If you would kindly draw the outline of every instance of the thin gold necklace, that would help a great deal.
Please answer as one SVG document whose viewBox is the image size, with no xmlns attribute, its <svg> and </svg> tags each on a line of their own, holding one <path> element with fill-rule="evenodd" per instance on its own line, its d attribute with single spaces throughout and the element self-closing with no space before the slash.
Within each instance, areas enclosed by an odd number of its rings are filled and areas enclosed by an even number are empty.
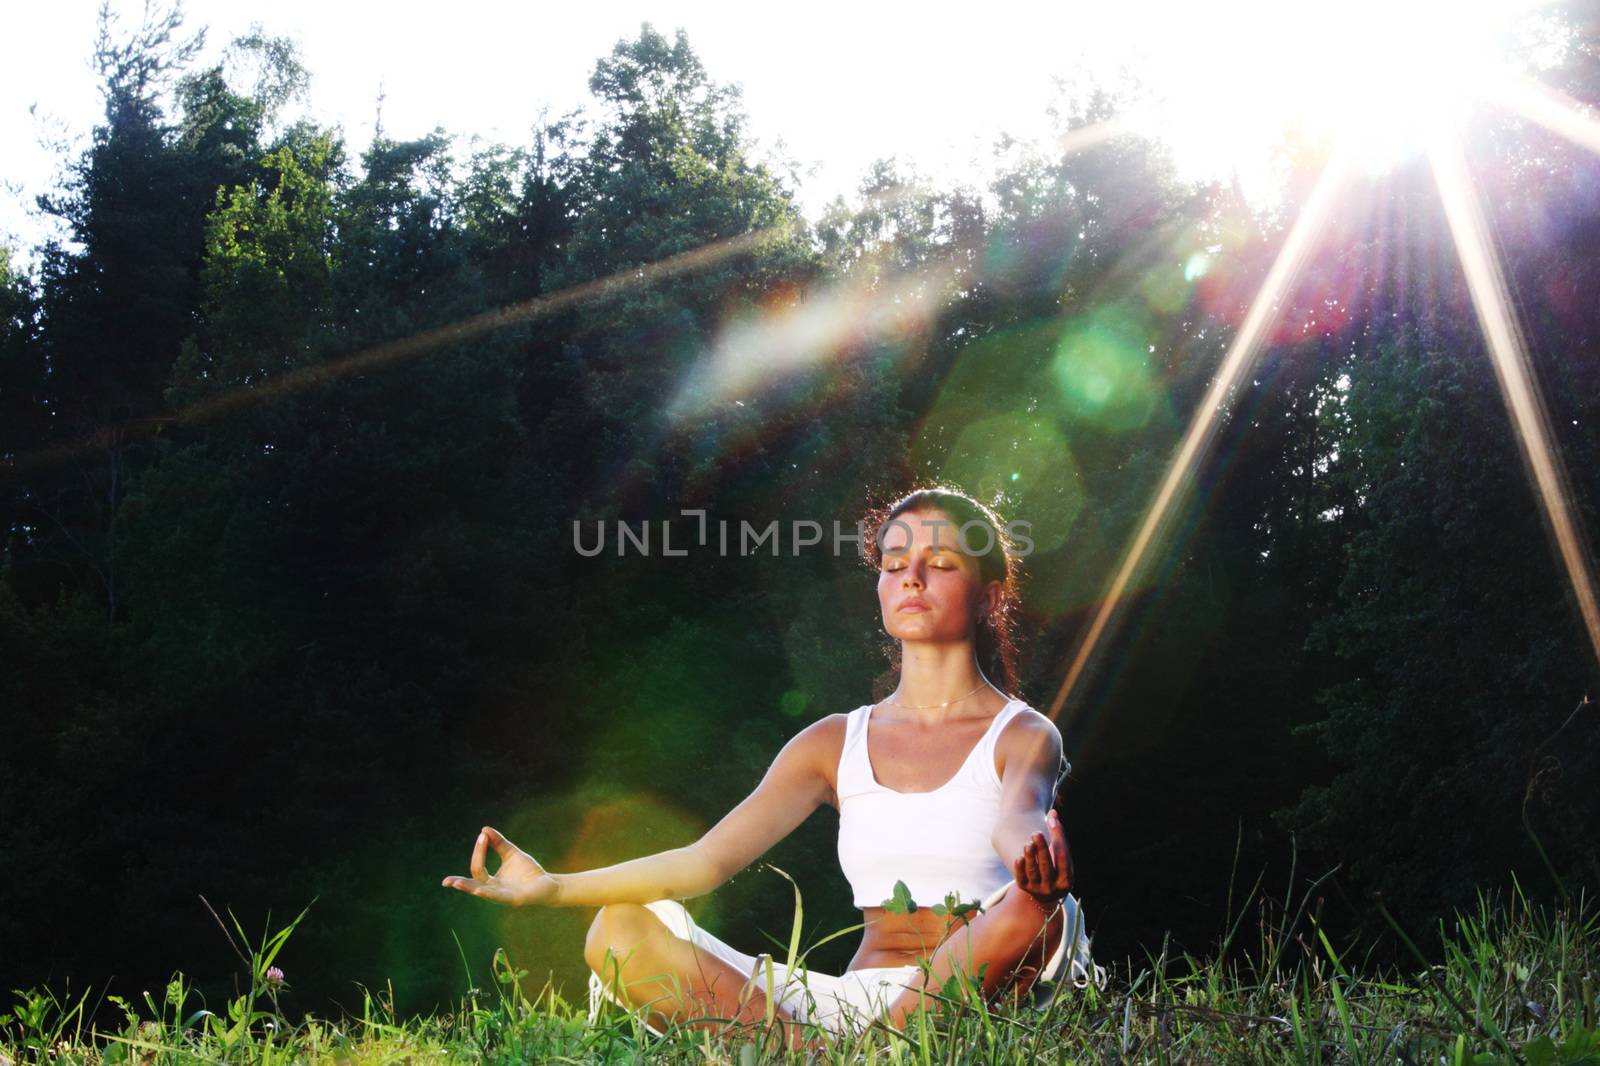
<svg viewBox="0 0 1600 1066">
<path fill-rule="evenodd" d="M 988 684 L 987 679 L 966 694 L 946 702 L 929 705 L 911 705 L 905 704 L 895 697 L 891 697 L 887 702 L 892 702 L 907 709 L 935 709 L 945 707 L 970 697 Z"/>
</svg>

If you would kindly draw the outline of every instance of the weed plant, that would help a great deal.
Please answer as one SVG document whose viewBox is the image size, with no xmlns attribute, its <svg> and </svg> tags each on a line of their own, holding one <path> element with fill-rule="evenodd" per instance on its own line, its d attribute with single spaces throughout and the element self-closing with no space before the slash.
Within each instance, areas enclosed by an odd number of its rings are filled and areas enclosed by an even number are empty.
<svg viewBox="0 0 1600 1066">
<path fill-rule="evenodd" d="M 1384 1064 L 1415 1066 L 1600 1064 L 1600 914 L 1583 892 L 1552 907 L 1533 905 L 1516 883 L 1507 901 L 1485 895 L 1444 934 L 1442 960 L 1371 972 L 1349 947 L 1338 949 L 1308 906 L 1315 883 L 1296 907 L 1252 895 L 1210 959 L 1169 951 L 1111 966 L 1105 988 L 1065 985 L 1042 996 L 986 1006 L 968 983 L 952 982 L 933 992 L 901 1032 L 880 1024 L 849 1036 L 818 1033 L 818 1047 L 785 1051 L 777 1029 L 685 1018 L 657 1036 L 635 1014 L 610 1007 L 590 1025 L 585 1004 L 570 1003 L 548 982 L 535 990 L 501 950 L 493 959 L 494 989 L 469 989 L 452 1009 L 424 1017 L 397 1017 L 392 995 L 364 990 L 360 1015 L 292 1022 L 279 1004 L 288 988 L 275 962 L 303 915 L 241 954 L 249 985 L 215 1011 L 198 1001 L 183 975 L 174 977 L 160 998 L 103 997 L 122 1017 L 121 1024 L 105 1029 L 88 1021 L 101 1005 L 44 990 L 20 991 L 0 1020 L 0 1066 L 31 1064 L 331 1063 L 366 1066 L 401 1062 L 751 1064 L 762 1062 L 915 1066 L 1057 1062 Z M 1255 901 L 1256 943 L 1246 951 L 1238 939 Z"/>
</svg>

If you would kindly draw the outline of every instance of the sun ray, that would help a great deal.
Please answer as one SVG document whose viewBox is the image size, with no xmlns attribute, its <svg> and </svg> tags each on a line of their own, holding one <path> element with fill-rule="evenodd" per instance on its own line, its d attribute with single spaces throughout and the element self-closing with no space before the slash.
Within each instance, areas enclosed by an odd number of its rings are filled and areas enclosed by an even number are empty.
<svg viewBox="0 0 1600 1066">
<path fill-rule="evenodd" d="M 1584 105 L 1559 91 L 1527 78 L 1505 79 L 1488 97 L 1491 101 L 1515 111 L 1531 121 L 1595 153 L 1600 155 L 1600 123 Z"/>
<path fill-rule="evenodd" d="M 1550 433 L 1548 416 L 1528 365 L 1526 349 L 1511 309 L 1509 295 L 1459 139 L 1445 135 L 1430 146 L 1429 157 L 1450 230 L 1468 284 L 1468 288 L 1517 437 L 1520 450 L 1578 604 L 1596 659 L 1600 662 L 1600 607 L 1597 603 L 1585 540 L 1569 507 L 1571 495 L 1563 465 Z"/>
<path fill-rule="evenodd" d="M 259 385 L 236 388 L 156 417 L 121 423 L 87 434 L 73 442 L 20 455 L 0 467 L 0 472 L 18 474 L 90 451 L 127 443 L 129 438 L 158 432 L 164 426 L 190 424 L 359 372 L 427 354 L 443 346 L 460 343 L 504 327 L 541 318 L 581 303 L 610 298 L 759 249 L 762 243 L 786 231 L 781 224 L 713 242 L 667 258 L 478 314 L 452 323 L 293 371 Z"/>
<path fill-rule="evenodd" d="M 1108 627 L 1126 589 L 1147 554 L 1165 532 L 1172 509 L 1214 434 L 1222 407 L 1256 362 L 1264 335 L 1326 225 L 1350 166 L 1344 153 L 1336 150 L 1325 166 L 1250 307 L 1155 494 L 1106 591 L 1088 630 L 1080 641 L 1066 675 L 1046 713 L 1056 720 Z"/>
</svg>

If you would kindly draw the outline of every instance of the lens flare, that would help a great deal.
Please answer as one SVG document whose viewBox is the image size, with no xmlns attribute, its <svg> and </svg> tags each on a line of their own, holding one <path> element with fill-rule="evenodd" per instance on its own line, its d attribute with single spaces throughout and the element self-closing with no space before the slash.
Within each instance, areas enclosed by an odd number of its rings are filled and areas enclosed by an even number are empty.
<svg viewBox="0 0 1600 1066">
<path fill-rule="evenodd" d="M 1265 332 L 1327 224 L 1350 167 L 1350 157 L 1338 152 L 1329 160 L 1268 273 L 1163 478 L 1119 566 L 1106 588 L 1101 604 L 1077 648 L 1067 672 L 1047 712 L 1052 719 L 1057 718 L 1084 671 L 1136 572 L 1166 530 L 1181 491 L 1187 487 L 1197 464 L 1214 435 L 1219 416 L 1256 361 Z"/>
<path fill-rule="evenodd" d="M 877 344 L 901 342 L 920 336 L 955 290 L 956 274 L 951 260 L 880 283 L 865 274 L 792 302 L 758 309 L 725 323 L 711 348 L 665 407 L 669 418 L 679 424 L 702 416 L 711 408 L 768 391 L 793 379 L 796 373 L 833 362 Z"/>
<path fill-rule="evenodd" d="M 1511 309 L 1508 291 L 1459 141 L 1453 137 L 1439 137 L 1430 147 L 1430 159 L 1441 199 L 1501 391 L 1516 432 L 1520 453 L 1543 509 L 1545 521 L 1566 572 L 1596 659 L 1600 662 L 1600 616 L 1585 542 L 1568 502 L 1573 498 L 1560 456 L 1552 442 L 1548 416 L 1529 367 L 1525 346 Z"/>
<path fill-rule="evenodd" d="M 1051 550 L 1066 541 L 1084 504 L 1084 486 L 1067 440 L 1050 420 L 1031 414 L 1005 414 L 972 422 L 962 429 L 942 466 L 942 476 L 985 500 L 1003 495 L 1019 515 L 1026 515 L 1030 525 L 1026 532 L 1038 550 Z"/>
<path fill-rule="evenodd" d="M 1148 365 L 1147 329 L 1120 309 L 1114 307 L 1098 310 L 1063 334 L 1051 365 L 1051 375 L 1064 409 L 1076 420 L 1118 433 L 1145 426 L 1158 401 L 1158 392 Z"/>
<path fill-rule="evenodd" d="M 602 783 L 617 773 L 596 769 L 591 783 L 574 791 L 531 802 L 498 827 L 549 869 L 560 872 L 596 869 L 633 859 L 666 846 L 691 842 L 707 829 L 704 821 L 685 812 L 670 796 L 656 792 L 623 790 Z M 484 910 L 482 920 L 494 926 L 493 941 L 504 946 L 517 965 L 538 976 L 531 984 L 536 990 L 547 973 L 558 987 L 583 988 L 589 972 L 580 952 L 573 948 L 582 944 L 594 909 L 573 907 L 532 907 Z M 698 920 L 713 921 L 717 903 L 711 895 L 684 902 Z"/>
</svg>

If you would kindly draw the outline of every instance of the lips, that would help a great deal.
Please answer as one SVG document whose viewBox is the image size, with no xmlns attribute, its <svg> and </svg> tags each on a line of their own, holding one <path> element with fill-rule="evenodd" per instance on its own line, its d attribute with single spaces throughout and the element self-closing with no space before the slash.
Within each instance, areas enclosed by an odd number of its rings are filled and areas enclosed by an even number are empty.
<svg viewBox="0 0 1600 1066">
<path fill-rule="evenodd" d="M 929 605 L 923 600 L 915 598 L 910 598 L 900 604 L 897 609 L 897 612 L 914 612 L 929 610 Z"/>
</svg>

